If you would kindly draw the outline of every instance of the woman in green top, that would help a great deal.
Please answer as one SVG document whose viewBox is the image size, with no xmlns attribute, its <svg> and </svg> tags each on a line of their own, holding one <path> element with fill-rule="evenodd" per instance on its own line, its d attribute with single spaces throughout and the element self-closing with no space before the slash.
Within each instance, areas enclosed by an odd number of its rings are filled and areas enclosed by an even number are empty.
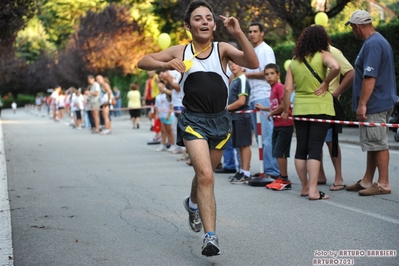
<svg viewBox="0 0 399 266">
<path fill-rule="evenodd" d="M 127 95 L 129 112 L 133 125 L 133 129 L 139 129 L 139 123 L 141 111 L 141 95 L 139 90 L 138 89 L 138 84 L 133 82 L 130 86 L 130 90 Z"/>
<path fill-rule="evenodd" d="M 320 119 L 332 119 L 335 114 L 334 109 L 332 95 L 327 92 L 330 81 L 339 74 L 340 68 L 338 63 L 329 52 L 329 38 L 325 30 L 322 26 L 315 25 L 306 28 L 299 37 L 294 52 L 294 57 L 288 69 L 285 82 L 284 103 L 284 111 L 282 115 L 284 119 L 288 118 L 290 103 L 290 96 L 295 86 L 295 92 L 293 114 L 295 116 Z M 295 165 L 297 172 L 302 184 L 301 196 L 308 196 L 310 200 L 327 199 L 330 198 L 322 192 L 318 190 L 317 183 L 322 149 L 327 132 L 330 127 L 330 123 L 322 123 L 306 121 L 299 121 L 295 120 L 297 143 L 295 158 Z M 319 82 L 304 63 L 305 59 L 324 82 Z M 327 68 L 331 70 L 327 73 Z"/>
</svg>

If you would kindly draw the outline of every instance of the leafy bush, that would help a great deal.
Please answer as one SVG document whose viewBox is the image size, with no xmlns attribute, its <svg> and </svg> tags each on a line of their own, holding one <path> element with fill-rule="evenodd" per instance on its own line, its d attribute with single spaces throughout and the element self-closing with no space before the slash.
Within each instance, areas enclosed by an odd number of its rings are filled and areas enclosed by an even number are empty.
<svg viewBox="0 0 399 266">
<path fill-rule="evenodd" d="M 20 94 L 19 93 L 17 97 L 15 100 L 13 96 L 5 96 L 2 98 L 3 106 L 2 108 L 11 108 L 11 105 L 14 100 L 16 102 L 18 107 L 22 107 L 28 104 L 34 104 L 35 102 L 35 96 Z"/>
</svg>

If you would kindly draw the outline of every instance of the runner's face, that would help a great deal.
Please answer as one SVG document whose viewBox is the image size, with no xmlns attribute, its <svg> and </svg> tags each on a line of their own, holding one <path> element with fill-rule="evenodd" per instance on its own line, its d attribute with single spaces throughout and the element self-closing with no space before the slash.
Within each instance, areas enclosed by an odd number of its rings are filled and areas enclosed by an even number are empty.
<svg viewBox="0 0 399 266">
<path fill-rule="evenodd" d="M 248 38 L 253 45 L 256 46 L 262 42 L 263 40 L 264 32 L 260 32 L 259 26 L 255 25 L 254 26 L 250 26 L 248 32 Z"/>
<path fill-rule="evenodd" d="M 207 8 L 202 6 L 200 6 L 191 13 L 190 25 L 186 25 L 191 32 L 194 38 L 195 37 L 206 39 L 210 39 L 213 34 L 213 32 L 216 28 L 216 27 L 213 15 L 211 11 Z"/>
</svg>

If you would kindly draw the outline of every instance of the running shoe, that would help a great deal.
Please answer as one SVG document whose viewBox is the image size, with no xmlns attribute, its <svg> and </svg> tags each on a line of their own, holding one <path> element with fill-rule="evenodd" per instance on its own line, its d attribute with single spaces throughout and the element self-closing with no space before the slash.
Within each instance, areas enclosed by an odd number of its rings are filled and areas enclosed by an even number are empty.
<svg viewBox="0 0 399 266">
<path fill-rule="evenodd" d="M 272 189 L 272 187 L 276 186 L 281 182 L 283 181 L 281 179 L 277 179 L 271 183 L 267 184 L 266 187 L 268 189 Z"/>
<path fill-rule="evenodd" d="M 233 178 L 230 182 L 233 184 L 247 184 L 250 179 L 250 177 L 246 176 L 243 174 L 241 175 L 243 176 L 239 179 Z"/>
<path fill-rule="evenodd" d="M 282 179 L 278 179 L 274 182 L 270 184 L 269 189 L 280 191 L 286 190 L 290 190 L 291 188 L 291 183 L 290 181 L 280 180 Z M 268 186 L 267 184 L 266 187 Z M 272 185 L 273 184 L 275 185 Z"/>
<path fill-rule="evenodd" d="M 189 224 L 191 229 L 196 233 L 201 231 L 202 227 L 202 222 L 200 217 L 199 210 L 192 210 L 189 206 L 189 197 L 186 197 L 183 203 L 185 208 L 189 214 Z"/>
<path fill-rule="evenodd" d="M 202 255 L 209 256 L 211 256 L 220 255 L 220 251 L 218 243 L 218 237 L 215 235 L 204 234 L 203 238 Z"/>
<path fill-rule="evenodd" d="M 242 178 L 244 174 L 239 172 L 238 171 L 235 175 L 231 176 L 228 177 L 228 179 L 230 182 L 234 179 L 238 180 Z"/>
<path fill-rule="evenodd" d="M 100 134 L 102 135 L 106 135 L 111 134 L 111 130 L 109 129 L 103 129 Z"/>
<path fill-rule="evenodd" d="M 159 152 L 162 151 L 166 151 L 166 147 L 163 145 L 160 146 L 160 147 L 155 150 L 155 151 Z"/>
</svg>

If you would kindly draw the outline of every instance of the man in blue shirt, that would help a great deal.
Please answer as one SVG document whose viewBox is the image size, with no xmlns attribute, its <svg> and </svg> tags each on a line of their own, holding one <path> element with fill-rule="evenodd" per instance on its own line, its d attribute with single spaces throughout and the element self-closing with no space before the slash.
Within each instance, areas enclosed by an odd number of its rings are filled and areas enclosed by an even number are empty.
<svg viewBox="0 0 399 266">
<path fill-rule="evenodd" d="M 365 41 L 357 57 L 355 64 L 355 74 L 353 86 L 353 110 L 356 114 L 357 119 L 362 122 L 370 122 L 387 123 L 394 106 L 396 95 L 396 89 L 395 72 L 392 48 L 386 39 L 373 28 L 370 14 L 363 10 L 357 10 L 352 13 L 350 20 L 345 25 L 351 25 L 354 34 L 356 38 Z M 391 194 L 391 189 L 388 176 L 389 154 L 387 133 L 389 128 L 383 127 L 378 127 L 360 126 L 360 143 L 363 151 L 367 151 L 367 164 L 366 171 L 362 179 L 355 184 L 347 187 L 347 191 L 358 191 L 360 196 L 366 196 L 384 194 Z M 376 168 L 379 174 L 377 183 L 373 183 L 373 178 Z"/>
</svg>

